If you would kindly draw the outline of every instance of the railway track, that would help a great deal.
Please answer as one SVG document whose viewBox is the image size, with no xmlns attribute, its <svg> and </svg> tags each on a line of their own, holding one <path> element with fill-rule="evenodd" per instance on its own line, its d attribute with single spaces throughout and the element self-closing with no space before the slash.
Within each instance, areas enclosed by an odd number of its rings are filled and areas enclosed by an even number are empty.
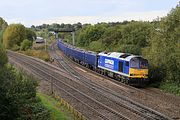
<svg viewBox="0 0 180 120">
<path fill-rule="evenodd" d="M 129 112 L 129 114 L 133 114 L 141 116 L 135 118 L 142 119 L 168 119 L 166 120 L 171 119 L 157 112 L 139 104 L 127 99 L 127 98 L 121 96 L 106 88 L 102 86 L 98 86 L 94 83 L 88 82 L 87 78 L 84 77 L 78 74 L 72 69 L 69 69 L 74 72 L 67 71 L 69 72 L 69 74 L 65 73 L 62 69 L 61 72 L 63 77 L 61 77 L 55 72 L 57 68 L 56 69 L 52 66 L 48 66 L 44 64 L 46 63 L 41 64 L 38 60 L 30 59 L 24 56 L 19 55 L 14 55 L 10 52 L 9 56 L 13 58 L 27 66 L 39 76 L 40 76 L 47 80 L 52 79 L 53 79 L 55 88 L 57 89 L 61 89 L 61 92 L 63 92 L 67 94 L 78 101 L 80 101 L 83 103 L 90 103 L 90 105 L 87 104 L 85 105 L 95 111 L 99 114 L 96 116 L 102 116 L 99 118 L 106 119 L 128 119 L 128 118 L 124 116 L 120 112 L 116 112 L 120 109 L 115 108 L 116 107 L 122 108 Z M 98 92 L 100 94 L 97 94 L 95 98 L 93 98 L 94 94 L 94 93 L 89 94 L 90 90 L 94 92 Z M 98 113 L 99 112 L 99 109 L 104 111 L 103 114 L 102 114 Z M 104 116 L 108 113 L 112 113 L 108 117 Z M 71 77 L 73 78 L 66 77 L 69 75 L 73 76 Z M 103 99 L 98 99 L 101 95 Z M 75 89 L 81 86 L 81 89 Z M 60 59 L 62 63 L 63 63 L 63 59 Z M 113 104 L 116 105 L 112 109 Z M 94 116 L 92 116 L 88 118 L 90 119 Z M 66 72 L 68 69 L 70 68 L 66 68 Z M 74 94 L 73 91 L 77 91 Z M 88 95 L 83 93 L 86 93 L 87 91 Z M 97 112 L 97 108 L 99 108 L 98 112 Z M 74 79 L 73 80 L 69 80 L 71 79 L 69 78 Z M 65 80 L 61 81 L 63 80 L 61 79 L 67 79 Z M 98 107 L 96 106 L 101 105 Z M 76 77 L 74 77 L 75 74 Z M 80 92 L 83 91 L 85 92 Z M 76 97 L 79 96 L 81 97 Z M 111 99 L 108 98 L 110 97 Z M 106 103 L 108 102 L 109 104 Z"/>
<path fill-rule="evenodd" d="M 71 100 L 73 98 L 82 103 L 82 104 L 88 108 L 90 108 L 85 112 L 88 113 L 92 113 L 91 116 L 86 116 L 90 119 L 94 118 L 99 119 L 97 118 L 106 119 L 123 119 L 128 120 L 128 118 L 122 115 L 118 112 L 109 107 L 94 99 L 80 91 L 74 87 L 69 85 L 70 84 L 65 83 L 64 81 L 70 80 L 71 82 L 73 81 L 65 77 L 68 77 L 66 76 L 59 76 L 57 77 L 51 74 L 51 72 L 54 70 L 49 70 L 51 69 L 45 71 L 43 67 L 43 66 L 40 65 L 36 63 L 33 63 L 33 60 L 30 60 L 25 57 L 20 56 L 16 55 L 14 55 L 11 53 L 9 54 L 10 58 L 12 58 L 16 60 L 14 61 L 18 61 L 25 65 L 27 66 L 25 67 L 31 68 L 31 71 L 39 76 L 40 76 L 47 80 L 52 79 L 53 79 L 54 83 L 53 83 L 56 88 L 62 92 L 67 93 L 65 94 L 71 96 Z M 90 109 L 91 111 L 91 112 L 89 111 Z M 12 59 L 11 60 L 12 62 Z"/>
<path fill-rule="evenodd" d="M 83 66 L 73 61 L 69 58 L 65 56 L 62 52 L 58 51 L 58 55 L 62 57 L 61 59 L 62 61 L 62 58 L 66 60 L 64 61 L 69 65 L 73 67 L 70 67 L 76 71 L 78 71 L 79 68 L 86 72 L 87 74 L 86 76 L 91 79 L 94 79 L 92 80 L 91 81 L 95 83 L 106 87 L 127 97 L 132 99 L 133 100 L 138 102 L 139 103 L 144 104 L 144 106 L 149 106 L 149 107 L 154 109 L 157 111 L 161 112 L 170 118 L 177 120 L 179 120 L 180 118 L 180 98 L 177 98 L 179 97 L 173 95 L 167 94 L 159 90 L 158 91 L 148 87 L 149 88 L 138 88 L 127 85 L 111 78 L 107 76 L 102 75 Z M 101 79 L 99 80 L 95 80 L 96 79 Z M 81 75 L 83 75 L 82 72 Z M 116 84 L 111 84 L 114 83 Z M 57 47 L 56 49 L 58 49 Z"/>
<path fill-rule="evenodd" d="M 56 52 L 53 44 L 51 47 L 51 52 L 53 53 L 54 57 L 57 61 L 59 65 L 60 66 L 62 67 L 69 73 L 87 86 L 93 89 L 94 89 L 105 96 L 106 97 L 111 97 L 111 99 L 114 98 L 114 104 L 120 105 L 121 106 L 141 116 L 142 118 L 147 119 L 161 119 L 159 120 L 172 119 L 158 112 L 143 105 L 129 99 L 128 98 L 116 93 L 116 92 L 111 90 L 106 87 L 98 85 L 92 82 L 88 78 L 81 75 L 73 69 L 70 65 L 66 63 L 61 56 L 57 56 Z"/>
</svg>

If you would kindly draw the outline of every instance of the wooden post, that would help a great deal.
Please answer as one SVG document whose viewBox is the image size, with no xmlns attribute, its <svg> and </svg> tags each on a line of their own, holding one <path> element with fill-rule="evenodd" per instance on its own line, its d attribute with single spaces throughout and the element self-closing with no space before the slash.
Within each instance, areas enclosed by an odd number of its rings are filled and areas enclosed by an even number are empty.
<svg viewBox="0 0 180 120">
<path fill-rule="evenodd" d="M 55 93 L 54 92 L 53 87 L 53 79 L 51 77 L 51 94 Z"/>
</svg>

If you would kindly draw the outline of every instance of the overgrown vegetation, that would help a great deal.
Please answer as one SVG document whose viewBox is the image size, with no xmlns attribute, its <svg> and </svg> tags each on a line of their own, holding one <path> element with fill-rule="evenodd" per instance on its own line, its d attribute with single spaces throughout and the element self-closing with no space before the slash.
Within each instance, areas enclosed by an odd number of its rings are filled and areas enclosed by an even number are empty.
<svg viewBox="0 0 180 120">
<path fill-rule="evenodd" d="M 25 50 L 25 48 L 30 48 L 30 45 L 32 46 L 33 45 L 29 43 L 31 43 L 34 41 L 32 40 L 36 38 L 35 32 L 34 32 L 30 29 L 24 27 L 24 25 L 18 24 L 12 24 L 8 26 L 5 30 L 3 36 L 3 43 L 5 47 L 5 48 L 13 50 Z M 25 41 L 24 42 L 24 43 L 21 42 Z M 30 42 L 27 42 L 28 41 Z M 24 49 L 21 49 L 22 48 Z"/>
<path fill-rule="evenodd" d="M 23 73 L 18 71 L 13 67 L 12 66 L 7 64 L 8 60 L 7 58 L 5 48 L 4 50 L 1 44 L 0 45 L 0 84 L 1 82 L 0 89 L 0 119 L 3 120 L 24 120 L 31 119 L 46 120 L 50 119 L 50 112 L 46 109 L 45 108 L 41 102 L 36 96 L 36 92 L 37 82 L 31 77 L 27 76 Z"/>
<path fill-rule="evenodd" d="M 48 61 L 50 60 L 50 57 L 47 51 L 44 51 L 44 45 L 41 47 L 33 47 L 33 41 L 36 37 L 36 32 L 29 28 L 25 28 L 24 25 L 20 24 L 12 24 L 8 26 L 6 22 L 1 18 L 0 19 L 0 40 L 6 48 L 14 51 L 18 51 L 27 55 L 39 58 L 43 60 Z M 52 35 L 51 34 L 50 39 L 53 39 L 54 36 Z"/>
<path fill-rule="evenodd" d="M 25 51 L 31 48 L 32 46 L 32 41 L 30 41 L 27 39 L 25 39 L 25 41 L 24 39 L 22 43 L 21 41 L 21 45 L 20 49 L 21 51 Z"/>
<path fill-rule="evenodd" d="M 50 61 L 50 57 L 48 51 L 42 50 L 25 50 L 27 51 L 22 51 L 20 52 L 29 56 L 35 57 L 43 60 L 47 62 Z"/>
<path fill-rule="evenodd" d="M 53 24 L 51 25 L 45 24 L 38 26 L 32 26 L 31 28 L 37 31 L 42 30 L 40 31 L 45 31 L 55 29 L 68 28 L 76 30 L 76 46 L 86 49 L 98 52 L 105 51 L 110 52 L 115 51 L 119 52 L 123 52 L 140 55 L 148 59 L 149 63 L 149 77 L 152 85 L 158 87 L 165 88 L 161 86 L 166 86 L 172 85 L 175 89 L 180 87 L 180 45 L 180 2 L 175 8 L 171 10 L 167 16 L 162 18 L 158 18 L 152 22 L 138 21 L 128 21 L 120 22 L 112 23 L 114 22 L 108 23 L 99 23 L 94 25 L 88 24 L 83 24 L 79 23 L 71 25 L 69 24 Z M 63 33 L 59 33 L 59 37 L 63 38 L 65 42 L 72 44 L 71 34 Z"/>
<path fill-rule="evenodd" d="M 46 24 L 41 25 L 37 26 L 32 26 L 30 29 L 36 31 L 37 34 L 46 38 L 55 38 L 51 30 L 57 30 L 62 28 L 67 29 L 76 29 L 76 46 L 86 49 L 98 52 L 103 51 L 111 51 L 124 52 L 141 55 L 149 60 L 149 77 L 153 85 L 159 87 L 164 86 L 167 82 L 167 85 L 175 85 L 180 86 L 180 42 L 180 3 L 175 8 L 171 10 L 167 16 L 160 19 L 159 18 L 151 22 L 139 21 L 128 21 L 112 23 L 99 23 L 94 25 L 88 24 L 83 24 L 79 23 L 71 25 L 72 24 L 57 24 L 55 23 L 50 25 Z M 59 37 L 64 38 L 65 41 L 72 45 L 71 34 L 67 33 L 59 33 Z M 4 40 L 8 43 L 5 38 L 8 38 L 8 34 L 6 34 L 9 28 L 5 29 L 8 25 L 2 19 L 1 23 L 2 25 L 2 20 L 3 22 L 4 28 L 0 33 L 2 39 L 2 31 L 6 30 L 5 31 L 3 36 Z M 21 48 L 20 45 L 24 46 L 20 43 L 25 39 L 27 39 L 27 35 L 20 41 L 11 48 L 15 50 Z M 16 41 L 17 36 L 13 36 L 13 42 Z M 27 47 L 23 47 L 25 51 L 29 48 L 28 44 Z M 33 54 L 28 51 L 27 50 L 27 54 Z M 11 33 L 14 30 L 9 30 L 9 33 Z M 31 37 L 32 35 L 31 31 L 30 33 Z M 11 47 L 11 42 L 9 44 Z M 13 25 L 8 27 L 15 26 Z"/>
<path fill-rule="evenodd" d="M 167 88 L 165 86 L 171 86 L 175 88 L 174 90 L 180 86 L 180 44 L 180 3 L 175 8 L 171 10 L 167 16 L 160 19 L 159 18 L 151 22 L 137 21 L 128 21 L 113 23 L 99 23 L 94 25 L 88 24 L 75 24 L 71 25 L 67 24 L 54 24 L 50 25 L 44 24 L 41 26 L 34 26 L 34 29 L 38 30 L 39 29 L 46 29 L 48 30 L 54 28 L 58 29 L 59 28 L 72 28 L 76 30 L 76 45 L 79 47 L 90 50 L 98 52 L 103 51 L 108 51 L 112 52 L 113 51 L 124 52 L 141 55 L 149 60 L 149 77 L 151 81 L 152 85 L 162 88 Z M 72 45 L 70 34 L 60 34 L 60 37 L 65 39 L 64 40 Z M 173 93 L 179 94 L 178 91 Z"/>
<path fill-rule="evenodd" d="M 4 42 L 3 41 L 3 34 L 8 25 L 7 22 L 0 17 L 0 43 Z"/>
<path fill-rule="evenodd" d="M 77 32 L 77 38 L 76 45 L 80 47 L 95 51 L 115 51 L 124 52 L 141 55 L 148 59 L 149 63 L 150 73 L 149 77 L 150 77 L 152 83 L 160 86 L 160 88 L 165 88 L 161 86 L 168 86 L 172 85 L 172 87 L 179 88 L 180 84 L 180 31 L 180 5 L 178 4 L 176 8 L 171 10 L 169 14 L 165 17 L 161 19 L 158 19 L 152 22 L 135 21 L 119 23 L 119 24 L 104 23 L 100 23 L 95 25 L 88 25 L 84 27 Z M 178 89 L 175 93 L 179 94 L 180 92 Z"/>
<path fill-rule="evenodd" d="M 68 120 L 73 119 L 73 115 L 69 113 L 69 112 L 64 106 L 60 104 L 61 103 L 50 96 L 45 95 L 41 93 L 39 93 L 37 94 L 40 99 L 41 99 L 43 104 L 44 104 L 47 109 L 51 111 L 51 119 L 54 120 Z"/>
</svg>

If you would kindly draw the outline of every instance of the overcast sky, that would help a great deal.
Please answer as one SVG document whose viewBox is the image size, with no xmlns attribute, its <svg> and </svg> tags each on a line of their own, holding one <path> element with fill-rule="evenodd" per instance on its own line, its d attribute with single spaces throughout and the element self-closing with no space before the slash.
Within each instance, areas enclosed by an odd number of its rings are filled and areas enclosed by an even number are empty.
<svg viewBox="0 0 180 120">
<path fill-rule="evenodd" d="M 111 22 L 114 22 L 128 20 L 152 20 L 158 17 L 157 16 L 161 17 L 167 15 L 168 12 L 177 5 L 179 0 L 0 0 L 0 17 L 2 17 L 9 23 L 21 23 L 27 26 L 35 25 L 39 25 L 45 23 L 51 24 L 52 23 L 75 23 L 79 22 L 84 23 Z"/>
</svg>

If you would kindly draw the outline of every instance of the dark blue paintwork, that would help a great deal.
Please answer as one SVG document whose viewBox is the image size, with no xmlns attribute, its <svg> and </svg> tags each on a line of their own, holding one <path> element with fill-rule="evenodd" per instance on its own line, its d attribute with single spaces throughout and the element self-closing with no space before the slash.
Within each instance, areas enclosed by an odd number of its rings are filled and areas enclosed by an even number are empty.
<svg viewBox="0 0 180 120">
<path fill-rule="evenodd" d="M 85 52 L 85 55 L 84 62 L 90 65 L 94 68 L 96 68 L 97 60 L 97 54 L 95 53 L 89 52 Z"/>
</svg>

